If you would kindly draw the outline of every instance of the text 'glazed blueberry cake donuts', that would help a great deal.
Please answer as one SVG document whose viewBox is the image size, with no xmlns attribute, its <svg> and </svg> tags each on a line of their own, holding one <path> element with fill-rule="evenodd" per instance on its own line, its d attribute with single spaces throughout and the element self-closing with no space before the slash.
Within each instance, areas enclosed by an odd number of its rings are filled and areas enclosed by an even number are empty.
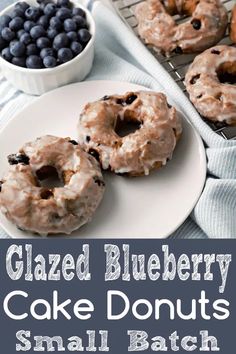
<svg viewBox="0 0 236 354">
<path fill-rule="evenodd" d="M 135 10 L 135 14 L 138 21 L 138 32 L 145 42 L 155 47 L 161 53 L 168 55 L 172 52 L 180 53 L 190 53 L 199 52 L 208 48 L 218 43 L 225 33 L 228 21 L 226 9 L 219 0 L 147 0 L 138 5 Z M 189 20 L 177 25 L 173 16 L 177 14 L 191 16 Z"/>
<path fill-rule="evenodd" d="M 99 204 L 103 196 L 105 184 L 97 161 L 91 156 L 82 150 L 81 148 L 75 141 L 52 136 L 43 136 L 35 141 L 26 144 L 20 149 L 19 153 L 8 157 L 10 165 L 9 171 L 1 181 L 0 186 L 0 208 L 7 218 L 21 229 L 43 235 L 63 233 L 68 234 L 77 229 L 89 221 Z M 51 188 L 42 186 L 42 181 L 56 175 L 59 177 L 64 186 Z"/>
<path fill-rule="evenodd" d="M 197 56 L 192 64 L 189 68 L 185 78 L 186 88 L 192 102 L 201 115 L 213 121 L 224 122 L 231 125 L 236 125 L 236 87 L 234 84 L 236 80 L 236 48 L 224 45 L 220 45 L 209 49 Z"/>
<path fill-rule="evenodd" d="M 157 93 L 146 91 L 129 92 L 124 95 L 118 95 L 106 96 L 101 100 L 87 104 L 80 116 L 78 127 L 78 139 L 83 148 L 98 159 L 103 169 L 113 171 L 118 174 L 123 174 L 131 176 L 148 175 L 150 170 L 161 167 L 166 164 L 167 160 L 171 159 L 174 149 L 182 131 L 180 119 L 177 114 L 175 108 L 168 105 L 166 97 L 163 93 Z"/>
</svg>

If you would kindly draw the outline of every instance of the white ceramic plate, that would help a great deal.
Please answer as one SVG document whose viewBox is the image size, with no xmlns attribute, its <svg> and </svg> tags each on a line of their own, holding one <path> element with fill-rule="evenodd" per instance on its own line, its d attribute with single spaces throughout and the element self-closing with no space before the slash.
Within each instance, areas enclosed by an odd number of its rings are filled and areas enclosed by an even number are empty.
<svg viewBox="0 0 236 354">
<path fill-rule="evenodd" d="M 201 193 L 205 181 L 206 171 L 206 162 L 205 153 L 201 138 L 187 120 L 183 117 L 183 135 L 174 153 L 173 159 L 163 168 L 146 177 L 125 178 L 105 172 L 106 188 L 104 199 L 95 214 L 92 222 L 72 234 L 73 237 L 96 238 L 163 238 L 168 236 L 180 226 L 191 212 Z M 97 100 L 104 95 L 139 90 L 144 88 L 130 83 L 107 81 L 89 81 L 63 87 L 47 94 L 36 100 L 14 117 L 0 133 L 0 177 L 7 168 L 7 155 L 16 152 L 26 142 L 46 134 L 56 135 L 76 139 L 76 125 L 82 107 L 89 101 Z M 36 237 L 19 230 L 0 213 L 0 224 L 10 236 L 19 238 Z"/>
</svg>

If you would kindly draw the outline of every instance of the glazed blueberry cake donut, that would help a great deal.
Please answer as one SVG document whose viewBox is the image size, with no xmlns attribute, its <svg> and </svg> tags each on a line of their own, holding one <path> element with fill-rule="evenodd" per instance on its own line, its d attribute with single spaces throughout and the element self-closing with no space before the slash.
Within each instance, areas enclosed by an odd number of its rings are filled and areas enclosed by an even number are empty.
<svg viewBox="0 0 236 354">
<path fill-rule="evenodd" d="M 202 51 L 218 43 L 225 33 L 227 26 L 227 12 L 225 8 L 219 0 L 156 0 L 147 0 L 138 5 L 135 10 L 135 14 L 138 21 L 138 31 L 141 37 L 146 43 L 151 45 L 158 51 L 168 56 L 170 53 L 175 52 L 179 54 L 184 53 L 192 53 Z M 192 16 L 189 20 L 178 25 L 172 16 L 176 14 Z"/>
<path fill-rule="evenodd" d="M 213 121 L 225 122 L 230 125 L 236 125 L 236 86 L 232 84 L 235 83 L 236 71 L 236 48 L 224 45 L 219 45 L 207 50 L 201 54 L 197 56 L 187 72 L 185 79 L 185 84 L 191 100 L 201 115 Z"/>
<path fill-rule="evenodd" d="M 236 43 L 236 5 L 235 5 L 232 10 L 232 13 L 230 27 L 230 37 L 233 43 Z"/>
<path fill-rule="evenodd" d="M 165 95 L 161 93 L 157 93 L 146 91 L 129 92 L 124 95 L 118 95 L 106 96 L 101 100 L 87 104 L 80 116 L 78 127 L 78 139 L 83 148 L 98 159 L 103 169 L 113 171 L 118 174 L 131 176 L 148 175 L 151 169 L 162 167 L 171 158 L 177 142 L 181 134 L 181 122 L 174 107 L 169 106 Z M 126 129 L 131 124 L 135 125 L 135 130 L 127 134 L 122 134 L 121 131 Z"/>
<path fill-rule="evenodd" d="M 25 144 L 20 150 L 18 154 L 10 155 L 8 159 L 10 166 L 9 171 L 1 181 L 0 196 L 0 206 L 1 210 L 10 221 L 17 225 L 20 229 L 43 235 L 63 233 L 68 234 L 77 229 L 89 221 L 99 204 L 103 196 L 104 190 L 104 183 L 99 164 L 94 158 L 82 150 L 81 148 L 75 141 L 52 136 L 43 136 L 35 141 Z M 46 188 L 41 185 L 42 181 L 56 174 L 60 178 L 65 187 Z"/>
</svg>

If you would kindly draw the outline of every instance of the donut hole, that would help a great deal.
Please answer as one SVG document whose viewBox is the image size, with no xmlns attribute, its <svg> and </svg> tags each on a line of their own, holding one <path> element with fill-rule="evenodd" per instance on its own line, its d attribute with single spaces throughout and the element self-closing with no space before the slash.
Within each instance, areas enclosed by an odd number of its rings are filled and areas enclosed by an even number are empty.
<svg viewBox="0 0 236 354">
<path fill-rule="evenodd" d="M 128 135 L 132 134 L 139 129 L 140 129 L 141 125 L 140 121 L 136 120 L 138 119 L 125 117 L 122 120 L 118 115 L 116 122 L 115 130 L 116 134 L 120 137 L 124 137 Z"/>
<path fill-rule="evenodd" d="M 36 175 L 41 187 L 48 188 L 50 189 L 51 188 L 63 187 L 64 185 L 63 181 L 59 178 L 59 175 L 57 169 L 53 166 L 43 166 L 43 167 L 36 171 Z M 44 198 L 42 199 L 46 199 L 48 198 Z"/>
<path fill-rule="evenodd" d="M 236 83 L 236 72 L 233 67 L 232 64 L 225 64 L 221 66 L 217 71 L 218 80 L 219 80 L 221 84 L 226 84 L 235 85 Z"/>
<path fill-rule="evenodd" d="M 181 3 L 181 8 L 178 9 L 177 4 L 177 2 L 173 0 L 161 0 L 161 2 L 163 5 L 167 13 L 172 16 L 177 15 L 183 16 L 183 15 L 187 16 L 191 16 L 192 14 L 195 10 L 200 1 L 200 0 L 185 1 Z"/>
</svg>

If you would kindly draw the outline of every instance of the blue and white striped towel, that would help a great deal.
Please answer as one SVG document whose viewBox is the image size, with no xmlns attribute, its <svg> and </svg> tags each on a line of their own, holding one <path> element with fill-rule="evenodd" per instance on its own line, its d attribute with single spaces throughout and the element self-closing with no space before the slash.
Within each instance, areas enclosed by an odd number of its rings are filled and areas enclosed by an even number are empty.
<svg viewBox="0 0 236 354">
<path fill-rule="evenodd" d="M 93 7 L 93 13 L 97 27 L 95 64 L 88 80 L 105 79 L 128 81 L 146 86 L 157 91 L 161 86 L 171 96 L 179 110 L 186 114 L 199 132 L 206 143 L 206 151 L 208 162 L 208 176 L 204 190 L 192 214 L 186 221 L 171 237 L 176 238 L 187 238 L 191 239 L 202 238 L 236 238 L 236 141 L 226 141 L 211 130 L 202 120 L 191 104 L 175 83 L 160 65 L 122 21 L 122 20 L 101 2 L 96 2 Z M 5 124 L 16 112 L 35 98 L 16 91 L 0 76 L 0 106 L 2 110 L 0 116 L 0 127 Z M 7 237 L 4 233 L 0 231 L 0 236 Z"/>
</svg>

